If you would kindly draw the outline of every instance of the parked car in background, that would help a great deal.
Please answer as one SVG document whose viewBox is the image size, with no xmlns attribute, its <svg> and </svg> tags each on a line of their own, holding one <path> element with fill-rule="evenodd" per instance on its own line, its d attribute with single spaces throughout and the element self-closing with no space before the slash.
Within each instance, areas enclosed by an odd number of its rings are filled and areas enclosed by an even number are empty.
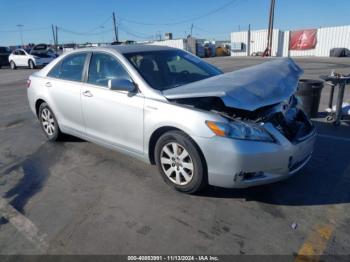
<svg viewBox="0 0 350 262">
<path fill-rule="evenodd" d="M 34 69 L 37 67 L 42 67 L 48 64 L 53 60 L 56 58 L 50 56 L 46 54 L 31 54 L 30 51 L 22 49 L 15 49 L 10 55 L 8 59 L 9 63 L 10 63 L 11 69 L 15 70 L 18 67 L 29 67 L 30 69 Z"/>
<path fill-rule="evenodd" d="M 36 45 L 31 49 L 30 54 L 40 56 L 44 56 L 46 55 L 48 57 L 57 58 L 59 56 L 49 45 L 45 44 L 40 44 Z"/>
<path fill-rule="evenodd" d="M 193 193 L 203 189 L 207 184 L 229 188 L 242 188 L 270 183 L 285 179 L 296 173 L 310 160 L 315 139 L 315 129 L 298 105 L 298 101 L 294 96 L 302 70 L 290 59 L 278 59 L 252 67 L 224 74 L 220 70 L 188 52 L 168 47 L 141 45 L 127 45 L 104 48 L 93 48 L 77 50 L 61 56 L 52 63 L 29 78 L 27 91 L 30 108 L 38 119 L 45 134 L 50 141 L 56 141 L 64 133 L 77 136 L 89 141 L 120 151 L 158 166 L 158 170 L 166 182 L 174 188 L 182 192 Z"/>
<path fill-rule="evenodd" d="M 9 64 L 9 55 L 11 54 L 11 50 L 7 47 L 0 47 L 0 69 L 3 66 L 8 66 Z"/>
</svg>

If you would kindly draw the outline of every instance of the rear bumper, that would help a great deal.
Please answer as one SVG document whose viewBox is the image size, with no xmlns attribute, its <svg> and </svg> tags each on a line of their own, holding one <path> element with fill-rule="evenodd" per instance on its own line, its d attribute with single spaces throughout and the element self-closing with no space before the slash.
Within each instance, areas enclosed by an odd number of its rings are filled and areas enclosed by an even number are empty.
<svg viewBox="0 0 350 262">
<path fill-rule="evenodd" d="M 313 150 L 316 134 L 315 129 L 302 141 L 296 143 L 292 143 L 287 139 L 271 124 L 266 124 L 265 127 L 276 139 L 276 143 L 263 142 L 243 140 L 238 140 L 216 136 L 211 138 L 195 138 L 205 157 L 208 169 L 208 181 L 210 185 L 228 188 L 243 188 L 271 183 L 285 179 L 295 174 L 308 163 L 311 157 Z"/>
</svg>

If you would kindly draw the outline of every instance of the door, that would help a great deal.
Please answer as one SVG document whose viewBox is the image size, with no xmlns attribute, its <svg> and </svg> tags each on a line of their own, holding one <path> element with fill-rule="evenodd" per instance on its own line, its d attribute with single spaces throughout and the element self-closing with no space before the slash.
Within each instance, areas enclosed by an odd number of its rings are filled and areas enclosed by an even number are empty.
<svg viewBox="0 0 350 262">
<path fill-rule="evenodd" d="M 73 134 L 82 135 L 84 128 L 81 106 L 81 90 L 83 83 L 83 79 L 85 63 L 88 53 L 81 53 L 69 55 L 54 67 L 49 73 L 45 85 L 50 96 L 50 100 L 49 104 L 57 118 L 58 121 L 61 128 Z"/>
<path fill-rule="evenodd" d="M 19 50 L 15 50 L 12 54 L 11 56 L 11 60 L 15 62 L 14 63 L 18 66 L 19 66 L 21 65 L 19 53 Z"/>
<path fill-rule="evenodd" d="M 88 76 L 86 85 L 82 89 L 82 109 L 86 127 L 85 132 L 92 139 L 136 153 L 143 154 L 143 116 L 144 98 L 141 93 L 130 93 L 123 91 L 110 90 L 108 87 L 108 80 L 121 78 L 131 80 L 128 74 L 118 60 L 113 55 L 105 53 L 93 53 L 89 67 Z"/>
<path fill-rule="evenodd" d="M 18 55 L 16 59 L 19 62 L 16 62 L 16 65 L 21 66 L 28 66 L 28 57 L 26 53 L 24 53 L 26 52 L 22 50 L 18 50 Z"/>
</svg>

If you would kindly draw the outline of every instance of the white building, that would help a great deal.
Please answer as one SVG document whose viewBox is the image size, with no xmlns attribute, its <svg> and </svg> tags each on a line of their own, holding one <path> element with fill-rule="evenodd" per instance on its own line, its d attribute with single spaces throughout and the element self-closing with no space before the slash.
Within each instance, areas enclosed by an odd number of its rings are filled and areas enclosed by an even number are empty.
<svg viewBox="0 0 350 262">
<path fill-rule="evenodd" d="M 194 54 L 196 54 L 196 40 L 197 39 L 189 37 L 191 38 L 179 39 L 173 39 L 156 41 L 144 43 L 145 44 L 152 45 L 156 45 L 167 46 L 176 48 L 180 49 L 185 50 Z"/>
<path fill-rule="evenodd" d="M 271 52 L 272 56 L 311 56 L 328 57 L 332 48 L 346 48 L 350 49 L 350 25 L 345 26 L 327 27 L 317 29 L 317 43 L 315 49 L 303 50 L 289 50 L 290 31 L 282 31 L 278 29 L 273 29 L 273 35 L 272 48 Z M 254 54 L 252 53 L 262 52 L 266 49 L 267 43 L 267 30 L 256 30 L 250 32 L 250 41 L 248 42 L 249 35 L 248 31 L 236 32 L 231 32 L 231 56 L 246 56 Z"/>
</svg>

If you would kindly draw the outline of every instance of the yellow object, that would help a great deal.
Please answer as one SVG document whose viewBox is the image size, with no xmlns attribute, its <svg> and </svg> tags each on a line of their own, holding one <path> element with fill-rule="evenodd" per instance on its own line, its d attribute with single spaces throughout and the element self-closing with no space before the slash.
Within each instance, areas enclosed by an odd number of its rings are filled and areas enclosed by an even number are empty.
<svg viewBox="0 0 350 262">
<path fill-rule="evenodd" d="M 221 47 L 217 47 L 216 50 L 216 56 L 227 56 L 228 54 L 227 55 L 227 50 L 225 48 Z"/>
</svg>

